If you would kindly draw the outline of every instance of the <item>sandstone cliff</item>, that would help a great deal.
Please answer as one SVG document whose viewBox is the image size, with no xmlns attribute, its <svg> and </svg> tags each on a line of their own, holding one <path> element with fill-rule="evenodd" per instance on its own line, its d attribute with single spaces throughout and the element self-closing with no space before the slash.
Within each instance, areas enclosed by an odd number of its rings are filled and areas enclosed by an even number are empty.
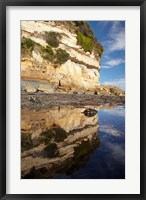
<svg viewBox="0 0 146 200">
<path fill-rule="evenodd" d="M 48 22 L 42 21 L 21 21 L 21 32 L 22 40 L 21 45 L 22 49 L 21 54 L 21 75 L 23 82 L 22 89 L 28 92 L 42 91 L 46 93 L 60 92 L 71 93 L 95 93 L 99 85 L 100 57 L 101 57 L 103 50 L 102 45 L 96 41 L 92 31 L 89 26 L 86 22 L 56 22 L 52 21 Z"/>
</svg>

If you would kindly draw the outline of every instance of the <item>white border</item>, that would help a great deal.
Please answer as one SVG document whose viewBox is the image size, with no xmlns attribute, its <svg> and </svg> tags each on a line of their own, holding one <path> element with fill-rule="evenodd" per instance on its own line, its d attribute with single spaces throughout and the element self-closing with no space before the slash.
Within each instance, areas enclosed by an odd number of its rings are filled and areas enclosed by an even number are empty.
<svg viewBox="0 0 146 200">
<path fill-rule="evenodd" d="M 129 7 L 124 7 L 7 7 L 7 22 L 6 20 L 7 28 L 7 170 L 7 194 L 139 194 L 140 192 L 140 7 Z M 126 20 L 126 179 L 122 180 L 64 180 L 21 180 L 20 177 L 20 20 Z"/>
</svg>

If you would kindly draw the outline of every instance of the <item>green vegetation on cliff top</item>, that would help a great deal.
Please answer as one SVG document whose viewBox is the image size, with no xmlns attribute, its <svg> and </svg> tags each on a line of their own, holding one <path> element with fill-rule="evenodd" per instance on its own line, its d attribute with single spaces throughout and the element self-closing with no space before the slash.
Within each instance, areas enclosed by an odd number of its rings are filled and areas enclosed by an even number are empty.
<svg viewBox="0 0 146 200">
<path fill-rule="evenodd" d="M 93 43 L 91 39 L 89 37 L 85 36 L 80 32 L 78 32 L 77 35 L 77 44 L 81 46 L 84 50 L 85 52 L 89 52 L 92 53 L 93 47 Z"/>
<path fill-rule="evenodd" d="M 68 60 L 69 59 L 69 55 L 65 50 L 59 49 L 53 49 L 58 47 L 61 38 L 61 34 L 60 33 L 52 32 L 45 32 L 44 36 L 43 36 L 46 41 L 48 45 L 45 47 L 43 47 L 39 44 L 28 38 L 22 37 L 21 45 L 22 49 L 22 55 L 31 57 L 32 55 L 32 51 L 36 48 L 38 49 L 42 57 L 47 60 L 60 64 L 62 64 Z M 104 50 L 103 46 L 98 42 L 89 24 L 85 21 L 67 21 L 65 22 L 59 22 L 60 26 L 62 23 L 68 30 L 77 34 L 77 44 L 81 46 L 82 48 L 86 52 L 92 53 L 93 50 L 97 56 L 101 57 Z M 58 23 L 57 21 L 56 24 Z"/>
<path fill-rule="evenodd" d="M 93 31 L 88 23 L 89 22 L 83 21 L 68 21 L 67 23 L 70 28 L 70 30 L 75 30 L 75 31 L 77 35 L 77 44 L 79 44 L 84 50 L 85 52 L 89 51 L 88 52 L 92 53 L 93 50 L 101 57 L 103 53 L 104 49 L 102 45 L 99 43 L 97 39 L 94 35 Z"/>
</svg>

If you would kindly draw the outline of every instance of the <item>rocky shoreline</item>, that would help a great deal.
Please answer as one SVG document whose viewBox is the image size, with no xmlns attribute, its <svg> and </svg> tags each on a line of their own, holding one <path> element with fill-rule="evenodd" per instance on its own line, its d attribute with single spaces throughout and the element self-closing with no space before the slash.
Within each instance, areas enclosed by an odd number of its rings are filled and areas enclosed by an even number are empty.
<svg viewBox="0 0 146 200">
<path fill-rule="evenodd" d="M 61 107 L 64 106 L 80 107 L 95 106 L 124 106 L 125 104 L 125 97 L 123 96 L 107 96 L 101 95 L 103 96 L 96 95 L 76 94 L 68 94 L 54 93 L 50 94 L 40 93 L 30 93 L 22 93 L 21 98 L 21 109 L 24 110 L 33 110 L 37 111 L 38 110 L 42 110 L 50 108 L 57 106 Z"/>
</svg>

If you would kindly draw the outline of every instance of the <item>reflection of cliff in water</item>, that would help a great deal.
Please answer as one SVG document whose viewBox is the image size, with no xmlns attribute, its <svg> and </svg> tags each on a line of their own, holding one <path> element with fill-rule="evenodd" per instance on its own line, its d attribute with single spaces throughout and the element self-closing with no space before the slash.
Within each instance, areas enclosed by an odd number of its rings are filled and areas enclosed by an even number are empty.
<svg viewBox="0 0 146 200">
<path fill-rule="evenodd" d="M 89 111 L 85 112 L 85 108 L 53 108 L 46 111 L 32 112 L 22 112 L 21 137 L 21 149 L 22 153 L 21 157 L 21 172 L 22 178 L 49 178 L 53 177 L 57 173 L 64 173 L 69 175 L 83 167 L 87 162 L 91 153 L 96 149 L 97 149 L 100 143 L 97 133 L 98 127 L 98 114 L 93 111 L 90 116 Z"/>
</svg>

